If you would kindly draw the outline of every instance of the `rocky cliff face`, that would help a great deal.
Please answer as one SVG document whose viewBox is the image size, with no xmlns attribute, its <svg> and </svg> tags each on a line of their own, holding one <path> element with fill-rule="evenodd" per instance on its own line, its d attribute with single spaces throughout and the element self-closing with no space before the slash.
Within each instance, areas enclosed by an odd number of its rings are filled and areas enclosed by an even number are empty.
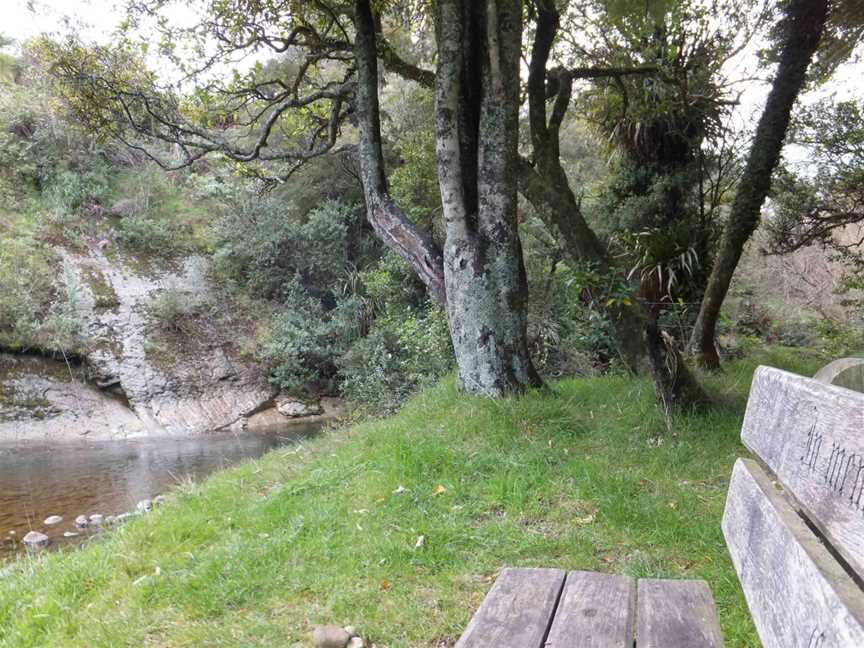
<svg viewBox="0 0 864 648">
<path fill-rule="evenodd" d="M 54 438 L 85 435 L 89 438 L 117 438 L 146 435 L 198 433 L 233 426 L 246 426 L 248 417 L 273 405 L 274 394 L 261 371 L 251 362 L 242 358 L 236 343 L 238 335 L 230 329 L 230 318 L 199 314 L 191 318 L 182 343 L 171 344 L 170 336 L 161 335 L 152 308 L 158 296 L 168 290 L 190 303 L 209 303 L 211 309 L 220 307 L 212 292 L 206 259 L 192 256 L 174 264 L 148 267 L 118 253 L 95 246 L 86 252 L 64 253 L 68 274 L 74 275 L 79 313 L 85 325 L 87 342 L 79 366 L 56 359 L 0 355 L 0 438 Z"/>
</svg>

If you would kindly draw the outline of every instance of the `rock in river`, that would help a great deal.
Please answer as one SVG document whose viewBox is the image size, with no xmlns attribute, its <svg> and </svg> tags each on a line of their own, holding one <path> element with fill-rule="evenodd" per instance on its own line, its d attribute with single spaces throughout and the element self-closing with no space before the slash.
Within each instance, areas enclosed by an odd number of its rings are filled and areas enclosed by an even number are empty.
<svg viewBox="0 0 864 648">
<path fill-rule="evenodd" d="M 74 522 L 75 526 L 80 529 L 86 528 L 89 526 L 90 522 L 86 515 L 80 515 L 76 517 Z"/>
<path fill-rule="evenodd" d="M 63 522 L 63 517 L 58 515 L 52 515 L 45 519 L 43 523 L 47 526 L 54 526 Z"/>
<path fill-rule="evenodd" d="M 48 546 L 50 540 L 48 536 L 39 532 L 31 531 L 21 539 L 28 551 L 37 551 L 43 549 Z"/>
<path fill-rule="evenodd" d="M 319 415 L 324 412 L 319 402 L 311 404 L 291 398 L 277 400 L 277 411 L 284 416 L 291 418 L 296 418 L 308 416 Z"/>
<path fill-rule="evenodd" d="M 145 513 L 151 511 L 153 507 L 153 502 L 149 499 L 145 499 L 138 502 L 136 508 L 138 512 Z"/>
<path fill-rule="evenodd" d="M 93 514 L 89 516 L 89 523 L 92 525 L 98 526 L 102 524 L 104 518 L 102 514 Z"/>
</svg>

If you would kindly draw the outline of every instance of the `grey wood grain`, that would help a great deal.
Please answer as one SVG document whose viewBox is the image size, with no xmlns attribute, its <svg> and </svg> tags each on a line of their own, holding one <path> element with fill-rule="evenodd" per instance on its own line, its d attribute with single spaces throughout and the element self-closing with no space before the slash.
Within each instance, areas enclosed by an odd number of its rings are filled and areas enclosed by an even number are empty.
<svg viewBox="0 0 864 648">
<path fill-rule="evenodd" d="M 664 580 L 642 579 L 638 581 L 638 602 L 636 640 L 636 648 L 723 648 L 723 642 L 712 595 L 707 583 L 697 580 Z"/>
<path fill-rule="evenodd" d="M 864 644 L 864 594 L 776 488 L 767 473 L 753 460 L 738 459 L 733 470 L 722 527 L 731 556 L 764 648 L 861 648 Z"/>
<path fill-rule="evenodd" d="M 859 575 L 864 576 L 864 394 L 768 367 L 759 367 L 755 373 L 742 429 L 742 440 L 777 476 L 784 486 L 794 497 L 804 512 Z"/>
<path fill-rule="evenodd" d="M 632 648 L 634 637 L 636 586 L 634 578 L 593 572 L 575 571 L 568 573 L 565 585 L 546 644 L 546 648 Z"/>
<path fill-rule="evenodd" d="M 556 569 L 508 569 L 503 570 L 456 645 L 456 648 L 542 648 L 565 580 L 566 572 Z"/>
</svg>

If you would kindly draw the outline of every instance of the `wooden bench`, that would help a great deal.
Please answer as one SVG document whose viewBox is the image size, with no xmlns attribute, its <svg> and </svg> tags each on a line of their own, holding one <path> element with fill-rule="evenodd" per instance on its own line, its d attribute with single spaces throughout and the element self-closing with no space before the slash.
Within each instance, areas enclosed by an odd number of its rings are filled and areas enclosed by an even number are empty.
<svg viewBox="0 0 864 648">
<path fill-rule="evenodd" d="M 631 648 L 720 648 L 723 644 L 712 596 L 705 581 L 634 579 L 628 577 L 581 571 L 566 572 L 558 569 L 504 569 L 457 644 L 457 648 Z"/>
<path fill-rule="evenodd" d="M 749 607 L 764 648 L 864 648 L 864 440 L 864 394 L 767 367 L 761 367 L 755 372 L 742 431 L 743 442 L 760 460 L 739 459 L 733 469 L 722 528 Z M 721 648 L 723 642 L 710 589 L 704 581 L 635 579 L 599 573 L 550 569 L 504 569 L 456 645 L 465 648 Z"/>
<path fill-rule="evenodd" d="M 722 526 L 726 542 L 764 648 L 864 648 L 864 442 L 864 394 L 767 367 L 759 367 L 754 376 L 742 431 L 742 440 L 759 460 L 739 459 L 734 466 Z"/>
</svg>

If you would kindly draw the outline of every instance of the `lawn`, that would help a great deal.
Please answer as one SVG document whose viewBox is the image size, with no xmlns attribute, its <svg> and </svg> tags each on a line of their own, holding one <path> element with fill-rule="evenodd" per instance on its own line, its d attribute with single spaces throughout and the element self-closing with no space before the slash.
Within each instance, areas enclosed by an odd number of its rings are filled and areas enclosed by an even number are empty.
<svg viewBox="0 0 864 648">
<path fill-rule="evenodd" d="M 377 647 L 449 646 L 455 641 L 503 566 L 542 566 L 624 573 L 636 576 L 699 578 L 707 580 L 716 598 L 727 647 L 759 646 L 719 528 L 733 459 L 742 454 L 739 431 L 752 371 L 760 362 L 811 375 L 825 360 L 814 354 L 777 348 L 728 364 L 722 373 L 706 378 L 719 403 L 706 411 L 665 420 L 655 403 L 650 382 L 620 376 L 554 382 L 551 391 L 498 402 L 460 395 L 449 380 L 415 397 L 394 416 L 334 431 L 218 474 L 203 483 L 180 485 L 168 505 L 79 550 L 20 559 L 0 581 L 0 646 L 308 646 L 311 626 L 320 623 L 352 624 Z"/>
</svg>

